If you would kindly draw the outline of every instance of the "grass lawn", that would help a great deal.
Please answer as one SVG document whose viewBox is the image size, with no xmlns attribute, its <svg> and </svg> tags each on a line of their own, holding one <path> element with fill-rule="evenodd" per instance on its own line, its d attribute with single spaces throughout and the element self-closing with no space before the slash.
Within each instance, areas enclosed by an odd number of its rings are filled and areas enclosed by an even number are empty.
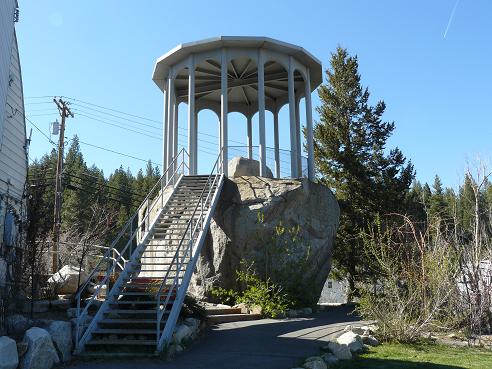
<svg viewBox="0 0 492 369">
<path fill-rule="evenodd" d="M 372 348 L 367 352 L 352 360 L 346 361 L 341 361 L 338 365 L 332 367 L 339 369 L 345 368 L 384 369 L 392 368 L 399 369 L 407 368 L 408 369 L 456 369 L 460 368 L 475 369 L 492 369 L 492 350 L 488 350 L 476 348 L 453 347 L 440 345 L 422 344 L 417 345 L 385 343 L 377 347 Z"/>
</svg>

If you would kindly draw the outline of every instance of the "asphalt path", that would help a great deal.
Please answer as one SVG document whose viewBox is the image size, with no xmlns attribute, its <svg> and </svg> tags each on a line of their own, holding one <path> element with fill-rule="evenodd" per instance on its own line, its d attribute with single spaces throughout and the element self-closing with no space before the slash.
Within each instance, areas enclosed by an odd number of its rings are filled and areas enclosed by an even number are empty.
<svg viewBox="0 0 492 369">
<path fill-rule="evenodd" d="M 160 359 L 135 358 L 76 360 L 66 367 L 73 369 L 229 369 L 289 369 L 300 365 L 305 357 L 311 356 L 319 352 L 319 348 L 332 338 L 340 334 L 347 325 L 359 320 L 356 316 L 351 314 L 353 308 L 348 306 L 340 306 L 316 313 L 307 318 L 289 319 L 264 319 L 255 321 L 224 323 L 209 327 L 204 333 L 183 352 L 179 354 L 171 361 Z"/>
</svg>

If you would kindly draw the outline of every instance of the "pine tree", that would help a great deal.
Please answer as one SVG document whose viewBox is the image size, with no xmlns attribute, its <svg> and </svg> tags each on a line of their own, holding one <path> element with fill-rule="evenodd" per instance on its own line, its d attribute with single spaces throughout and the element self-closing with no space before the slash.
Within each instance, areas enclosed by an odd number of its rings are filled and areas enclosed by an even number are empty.
<svg viewBox="0 0 492 369">
<path fill-rule="evenodd" d="M 356 290 L 356 281 L 363 279 L 366 271 L 364 267 L 363 243 L 360 235 L 370 223 L 374 222 L 376 215 L 403 210 L 407 193 L 414 176 L 413 164 L 409 163 L 398 148 L 392 149 L 387 155 L 386 144 L 395 127 L 394 122 L 383 122 L 382 117 L 386 107 L 383 101 L 378 101 L 374 107 L 369 104 L 369 91 L 361 85 L 361 79 L 358 69 L 358 58 L 348 54 L 347 50 L 340 47 L 331 56 L 331 69 L 326 70 L 327 82 L 318 89 L 322 105 L 318 109 L 320 120 L 314 131 L 314 144 L 315 160 L 321 181 L 334 190 L 341 209 L 341 218 L 334 253 L 335 266 L 338 270 L 346 273 L 352 291 Z"/>
<path fill-rule="evenodd" d="M 429 205 L 429 214 L 431 218 L 439 218 L 441 219 L 445 217 L 446 213 L 446 205 L 444 199 L 444 195 L 442 185 L 440 178 L 436 175 L 434 180 L 433 187 L 433 192 L 430 198 Z"/>
<path fill-rule="evenodd" d="M 426 215 L 425 206 L 423 201 L 424 193 L 424 189 L 419 181 L 414 181 L 405 201 L 405 206 L 407 214 L 410 216 L 415 223 L 421 225 L 425 225 L 426 219 Z"/>
</svg>

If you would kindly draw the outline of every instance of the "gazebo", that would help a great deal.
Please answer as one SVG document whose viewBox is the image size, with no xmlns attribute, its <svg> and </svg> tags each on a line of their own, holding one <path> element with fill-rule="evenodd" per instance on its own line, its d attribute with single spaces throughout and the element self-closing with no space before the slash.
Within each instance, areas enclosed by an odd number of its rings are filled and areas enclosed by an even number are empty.
<svg viewBox="0 0 492 369">
<path fill-rule="evenodd" d="M 271 111 L 273 115 L 275 177 L 280 178 L 279 121 L 279 111 L 285 104 L 289 105 L 290 159 L 290 177 L 295 178 L 303 176 L 301 138 L 300 101 L 304 96 L 306 117 L 307 178 L 314 180 L 313 132 L 311 94 L 322 82 L 322 66 L 320 61 L 301 47 L 265 37 L 248 37 L 222 36 L 179 45 L 161 57 L 156 62 L 153 74 L 153 80 L 164 93 L 163 168 L 167 168 L 178 152 L 178 105 L 184 101 L 188 106 L 188 126 L 187 149 L 189 156 L 189 175 L 197 174 L 197 140 L 198 112 L 203 109 L 209 109 L 215 112 L 219 118 L 220 125 L 219 150 L 221 154 L 222 172 L 227 176 L 228 144 L 228 112 L 240 112 L 246 117 L 247 129 L 247 156 L 253 158 L 252 131 L 252 118 L 257 112 L 259 124 L 258 155 L 260 166 L 260 176 L 265 176 L 266 170 L 265 110 Z"/>
</svg>

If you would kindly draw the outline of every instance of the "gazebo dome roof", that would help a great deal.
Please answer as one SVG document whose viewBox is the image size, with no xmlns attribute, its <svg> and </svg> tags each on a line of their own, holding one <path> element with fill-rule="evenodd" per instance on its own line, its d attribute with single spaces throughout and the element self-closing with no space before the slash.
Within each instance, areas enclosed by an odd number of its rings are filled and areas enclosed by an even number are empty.
<svg viewBox="0 0 492 369">
<path fill-rule="evenodd" d="M 266 37 L 234 36 L 220 36 L 203 40 L 181 44 L 157 59 L 153 74 L 153 80 L 162 91 L 172 66 L 175 70 L 175 85 L 178 101 L 186 101 L 187 97 L 188 73 L 185 62 L 190 55 L 212 55 L 221 49 L 226 48 L 231 51 L 230 59 L 228 64 L 229 86 L 228 100 L 233 111 L 235 104 L 239 110 L 246 106 L 254 106 L 257 102 L 257 69 L 256 60 L 250 58 L 251 52 L 260 48 L 273 55 L 279 55 L 283 58 L 265 58 L 265 92 L 267 109 L 286 103 L 288 87 L 287 79 L 288 57 L 292 56 L 299 66 L 309 69 L 311 91 L 315 90 L 322 81 L 322 65 L 320 61 L 302 47 Z M 220 100 L 220 59 L 211 57 L 199 61 L 195 66 L 196 90 L 197 98 L 201 99 L 203 103 L 217 104 Z M 303 74 L 296 71 L 295 82 L 296 88 L 303 96 L 304 90 Z"/>
</svg>

